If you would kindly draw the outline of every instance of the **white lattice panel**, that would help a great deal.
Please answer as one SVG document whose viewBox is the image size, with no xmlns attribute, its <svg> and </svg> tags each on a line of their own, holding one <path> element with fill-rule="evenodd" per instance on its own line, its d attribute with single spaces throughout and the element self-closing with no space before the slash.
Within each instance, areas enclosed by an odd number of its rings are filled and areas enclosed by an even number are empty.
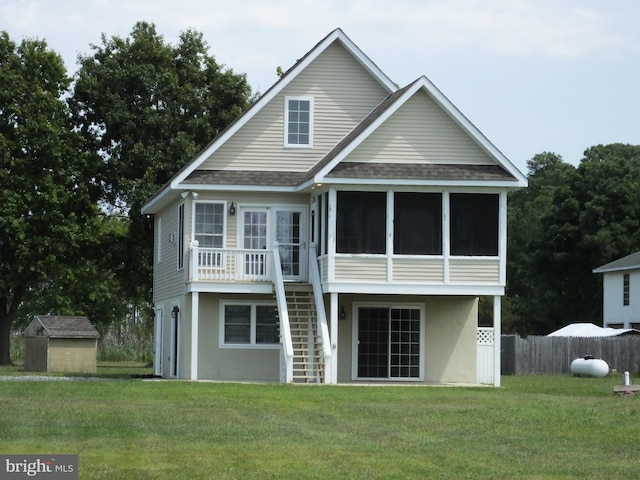
<svg viewBox="0 0 640 480">
<path fill-rule="evenodd" d="M 494 345 L 494 328 L 478 328 L 477 335 L 477 339 L 478 345 Z"/>
</svg>

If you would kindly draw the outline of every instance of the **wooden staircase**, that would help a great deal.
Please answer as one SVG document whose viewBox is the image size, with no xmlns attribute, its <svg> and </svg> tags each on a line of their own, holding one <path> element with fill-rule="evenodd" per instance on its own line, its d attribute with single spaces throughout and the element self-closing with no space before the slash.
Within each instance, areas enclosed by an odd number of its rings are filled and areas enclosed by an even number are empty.
<svg viewBox="0 0 640 480">
<path fill-rule="evenodd" d="M 288 283 L 285 286 L 286 303 L 288 312 L 293 350 L 293 383 L 324 383 L 324 358 L 321 340 L 318 334 L 317 315 L 312 288 L 310 284 Z"/>
</svg>

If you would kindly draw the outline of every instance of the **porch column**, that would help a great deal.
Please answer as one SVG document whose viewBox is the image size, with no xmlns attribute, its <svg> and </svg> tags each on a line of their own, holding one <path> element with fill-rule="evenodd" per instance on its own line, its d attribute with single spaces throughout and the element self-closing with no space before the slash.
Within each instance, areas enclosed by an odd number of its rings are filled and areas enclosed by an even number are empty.
<svg viewBox="0 0 640 480">
<path fill-rule="evenodd" d="M 199 315 L 199 293 L 194 291 L 191 295 L 191 366 L 190 370 L 191 372 L 190 376 L 191 380 L 197 380 L 198 374 L 198 337 Z"/>
<path fill-rule="evenodd" d="M 494 298 L 493 312 L 494 334 L 494 372 L 493 374 L 495 387 L 500 387 L 501 381 L 501 296 L 496 295 Z"/>
<path fill-rule="evenodd" d="M 338 308 L 339 298 L 337 293 L 330 293 L 330 329 L 331 351 L 331 381 L 326 383 L 337 384 L 338 382 L 337 378 L 338 376 L 338 325 L 339 317 Z"/>
</svg>

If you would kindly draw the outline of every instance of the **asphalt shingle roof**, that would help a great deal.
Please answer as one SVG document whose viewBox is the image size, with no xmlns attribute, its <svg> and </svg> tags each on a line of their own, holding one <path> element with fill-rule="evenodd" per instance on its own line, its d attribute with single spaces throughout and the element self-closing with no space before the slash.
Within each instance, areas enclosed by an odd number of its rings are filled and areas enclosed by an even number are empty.
<svg viewBox="0 0 640 480">
<path fill-rule="evenodd" d="M 634 253 L 611 262 L 601 266 L 593 270 L 594 273 L 602 273 L 611 271 L 626 270 L 635 269 L 640 268 L 640 251 Z"/>
<path fill-rule="evenodd" d="M 46 335 L 52 338 L 99 338 L 99 333 L 87 318 L 83 316 L 37 316 L 36 319 L 41 323 L 45 330 Z"/>
</svg>

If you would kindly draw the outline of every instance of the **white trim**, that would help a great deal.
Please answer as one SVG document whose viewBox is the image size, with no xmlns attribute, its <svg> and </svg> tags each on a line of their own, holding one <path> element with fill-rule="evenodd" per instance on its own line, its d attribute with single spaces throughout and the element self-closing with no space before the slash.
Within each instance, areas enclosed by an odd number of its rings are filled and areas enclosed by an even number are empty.
<svg viewBox="0 0 640 480">
<path fill-rule="evenodd" d="M 191 355 L 190 376 L 191 380 L 198 380 L 198 349 L 199 327 L 199 293 L 194 291 L 191 295 Z"/>
<path fill-rule="evenodd" d="M 185 242 L 185 235 L 186 227 L 185 229 L 186 217 L 186 207 L 184 202 L 181 202 L 177 208 L 177 220 L 178 224 L 177 241 L 177 246 L 176 271 L 184 271 L 186 253 Z"/>
<path fill-rule="evenodd" d="M 326 380 L 327 383 L 336 384 L 338 383 L 338 351 L 339 339 L 338 335 L 339 327 L 338 329 L 339 315 L 339 296 L 335 293 L 330 293 L 330 336 L 332 356 L 330 360 L 331 364 L 331 372 L 332 378 Z"/>
<path fill-rule="evenodd" d="M 426 323 L 425 318 L 425 313 L 426 309 L 424 303 L 408 302 L 371 302 L 363 301 L 352 303 L 352 363 L 351 380 L 356 381 L 397 382 L 405 382 L 409 383 L 424 382 L 425 374 Z M 410 309 L 419 310 L 420 314 L 420 346 L 419 377 L 358 377 L 358 329 L 359 323 L 358 308 L 379 308 L 381 307 L 392 309 Z"/>
<path fill-rule="evenodd" d="M 162 217 L 158 216 L 155 220 L 156 220 L 156 237 L 157 241 L 156 252 L 156 263 L 159 264 L 162 262 Z"/>
<path fill-rule="evenodd" d="M 241 349 L 264 350 L 281 349 L 280 343 L 256 343 L 256 306 L 272 306 L 277 307 L 276 301 L 260 300 L 238 300 L 222 299 L 219 303 L 219 339 L 218 346 L 222 349 Z M 228 305 L 250 306 L 250 339 L 249 343 L 225 343 L 225 307 Z"/>
<path fill-rule="evenodd" d="M 494 372 L 493 374 L 495 387 L 500 387 L 501 383 L 501 296 L 494 296 L 493 312 L 494 334 Z"/>
<path fill-rule="evenodd" d="M 284 131 L 283 146 L 287 149 L 312 149 L 314 142 L 314 97 L 310 96 L 284 96 Z M 309 117 L 308 126 L 309 130 L 308 135 L 308 143 L 289 143 L 288 139 L 289 135 L 289 118 L 290 114 L 289 103 L 291 101 L 309 102 Z"/>
<path fill-rule="evenodd" d="M 163 343 L 164 335 L 164 304 L 157 304 L 156 306 L 154 319 L 155 335 L 154 343 L 155 347 L 154 358 L 154 376 L 163 376 L 163 355 L 164 347 Z"/>
</svg>

